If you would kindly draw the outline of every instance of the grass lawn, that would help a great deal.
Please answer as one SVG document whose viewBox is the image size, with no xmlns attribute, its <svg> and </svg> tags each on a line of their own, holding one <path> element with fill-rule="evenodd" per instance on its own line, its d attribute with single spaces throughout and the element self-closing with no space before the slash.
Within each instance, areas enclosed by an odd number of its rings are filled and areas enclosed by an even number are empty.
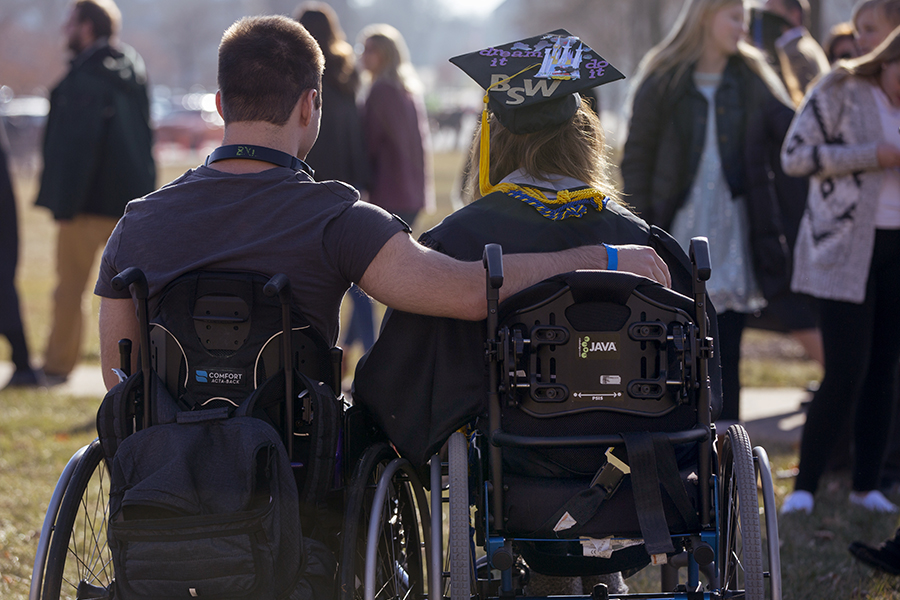
<svg viewBox="0 0 900 600">
<path fill-rule="evenodd" d="M 59 473 L 72 452 L 95 437 L 94 420 L 100 398 L 64 396 L 52 390 L 8 391 L 0 393 L 0 598 L 27 598 L 31 570 L 44 512 Z M 812 516 L 792 516 L 781 520 L 781 550 L 785 600 L 866 598 L 876 600 L 900 598 L 900 578 L 881 577 L 854 562 L 845 547 L 854 539 L 877 542 L 893 533 L 898 524 L 897 516 L 875 516 L 848 506 L 849 483 L 845 473 L 828 477 L 817 497 L 817 510 Z M 21 176 L 16 181 L 21 239 L 21 258 L 18 279 L 29 340 L 37 365 L 49 327 L 48 318 L 53 284 L 54 225 L 46 211 L 32 207 L 36 189 L 34 177 Z M 804 357 L 797 344 L 785 336 L 752 330 L 745 335 L 742 380 L 748 386 L 801 386 L 822 376 L 819 368 Z M 443 154 L 435 157 L 438 212 L 420 217 L 415 227 L 417 234 L 437 223 L 450 209 L 450 195 L 462 161 L 460 154 Z M 794 447 L 767 447 L 776 475 L 776 492 L 778 503 L 792 487 L 791 470 L 798 458 Z M 85 362 L 98 362 L 98 346 L 95 298 L 92 322 L 86 325 Z M 648 569 L 628 581 L 634 591 L 650 591 L 659 580 L 656 571 Z M 160 183 L 172 180 L 190 164 L 162 168 Z M 8 360 L 10 354 L 4 340 L 0 342 L 0 359 Z M 350 362 L 356 361 L 359 349 L 347 349 Z"/>
</svg>

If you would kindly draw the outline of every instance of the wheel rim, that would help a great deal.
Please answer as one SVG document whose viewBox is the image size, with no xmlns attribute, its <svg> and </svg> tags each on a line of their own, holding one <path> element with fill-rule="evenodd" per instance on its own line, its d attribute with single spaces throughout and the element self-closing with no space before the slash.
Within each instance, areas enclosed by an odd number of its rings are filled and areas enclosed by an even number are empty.
<svg viewBox="0 0 900 600">
<path fill-rule="evenodd" d="M 50 548 L 42 598 L 98 598 L 98 593 L 108 589 L 114 578 L 112 559 L 107 539 L 109 476 L 99 442 L 95 441 L 88 449 L 70 483 L 61 505 Z"/>
<path fill-rule="evenodd" d="M 376 560 L 376 599 L 401 599 L 411 597 L 422 582 L 421 571 L 419 533 L 413 516 L 415 509 L 411 501 L 412 495 L 408 482 L 392 480 L 382 511 Z M 367 506 L 371 505 L 373 490 L 368 496 Z M 365 553 L 365 545 L 361 548 Z"/>
<path fill-rule="evenodd" d="M 423 556 L 417 509 L 411 484 L 402 470 L 396 472 L 390 481 L 382 510 L 376 557 L 374 597 L 379 600 L 421 598 L 424 594 Z M 344 543 L 340 568 L 341 598 L 345 600 L 365 598 L 364 573 L 366 562 L 366 540 L 377 483 L 387 465 L 397 455 L 388 446 L 371 446 L 361 458 L 349 490 L 343 531 Z"/>
</svg>

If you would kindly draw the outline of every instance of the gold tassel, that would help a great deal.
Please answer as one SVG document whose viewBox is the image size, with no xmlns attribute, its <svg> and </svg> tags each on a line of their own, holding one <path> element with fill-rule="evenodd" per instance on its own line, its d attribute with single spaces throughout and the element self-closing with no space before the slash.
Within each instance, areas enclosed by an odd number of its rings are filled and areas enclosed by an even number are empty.
<svg viewBox="0 0 900 600">
<path fill-rule="evenodd" d="M 542 66 L 540 62 L 525 68 L 511 76 L 496 82 L 487 88 L 483 99 L 484 105 L 481 121 L 479 164 L 479 188 L 482 196 L 488 195 L 495 188 L 490 184 L 489 170 L 490 165 L 489 154 L 490 134 L 488 112 L 489 92 L 492 88 L 510 81 L 519 75 L 531 69 Z"/>
</svg>

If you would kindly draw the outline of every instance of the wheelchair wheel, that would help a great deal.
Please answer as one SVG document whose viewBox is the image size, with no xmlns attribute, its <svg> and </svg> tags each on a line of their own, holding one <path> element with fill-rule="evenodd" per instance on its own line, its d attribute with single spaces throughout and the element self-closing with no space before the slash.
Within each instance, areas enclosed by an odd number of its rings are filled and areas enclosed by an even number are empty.
<svg viewBox="0 0 900 600">
<path fill-rule="evenodd" d="M 394 473 L 387 485 L 387 493 L 382 511 L 374 564 L 376 583 L 373 596 L 377 599 L 414 599 L 423 597 L 425 581 L 422 537 L 413 487 L 406 473 L 401 469 Z M 367 538 L 376 488 L 382 474 L 397 454 L 388 444 L 380 443 L 367 448 L 358 462 L 347 492 L 342 537 L 341 558 L 339 570 L 340 600 L 359 600 L 365 597 L 365 578 Z"/>
<path fill-rule="evenodd" d="M 739 590 L 743 590 L 746 600 L 764 600 L 764 579 L 756 473 L 748 434 L 742 426 L 738 424 L 730 426 L 725 435 L 720 462 L 719 501 L 720 522 L 719 549 L 719 562 L 720 582 L 723 597 L 729 597 Z"/>
<path fill-rule="evenodd" d="M 89 445 L 75 469 L 64 494 L 56 520 L 49 548 L 42 586 L 42 599 L 47 600 L 65 598 L 81 599 L 92 598 L 109 598 L 109 588 L 114 578 L 111 554 L 107 544 L 108 499 L 109 495 L 109 476 L 99 439 Z"/>
<path fill-rule="evenodd" d="M 468 453 L 466 437 L 462 432 L 456 432 L 450 436 L 448 452 L 449 466 L 449 538 L 448 546 L 451 600 L 468 600 L 470 596 L 470 563 L 470 519 L 468 489 Z"/>
</svg>

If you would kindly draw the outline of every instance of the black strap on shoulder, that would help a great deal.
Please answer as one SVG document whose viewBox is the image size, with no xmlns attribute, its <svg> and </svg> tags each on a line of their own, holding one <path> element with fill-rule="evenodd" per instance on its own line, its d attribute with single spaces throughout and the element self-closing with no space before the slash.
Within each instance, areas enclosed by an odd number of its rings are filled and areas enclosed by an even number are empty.
<svg viewBox="0 0 900 600">
<path fill-rule="evenodd" d="M 219 146 L 207 158 L 204 164 L 209 165 L 218 161 L 230 159 L 243 159 L 267 162 L 297 171 L 302 171 L 314 177 L 314 170 L 302 160 L 288 153 L 266 147 L 246 144 Z"/>
</svg>

